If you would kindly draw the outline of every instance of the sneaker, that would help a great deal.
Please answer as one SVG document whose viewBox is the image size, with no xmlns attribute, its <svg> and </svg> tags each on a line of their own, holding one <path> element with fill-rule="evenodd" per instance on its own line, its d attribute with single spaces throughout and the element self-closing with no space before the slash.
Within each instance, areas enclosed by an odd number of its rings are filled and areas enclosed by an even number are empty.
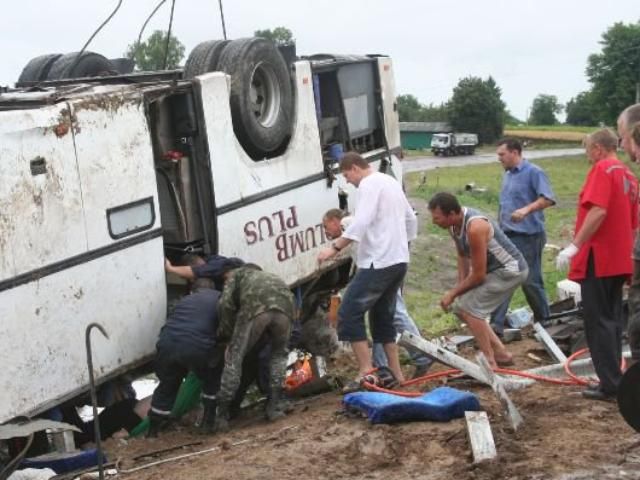
<svg viewBox="0 0 640 480">
<path fill-rule="evenodd" d="M 587 399 L 594 400 L 606 401 L 611 402 L 616 400 L 616 393 L 610 393 L 603 391 L 600 387 L 596 385 L 597 386 L 590 386 L 581 392 L 582 396 Z"/>
<path fill-rule="evenodd" d="M 377 378 L 372 374 L 368 374 L 351 381 L 345 384 L 342 389 L 343 394 L 353 393 L 359 391 L 365 390 L 363 383 L 369 383 L 375 385 L 379 384 Z"/>
</svg>

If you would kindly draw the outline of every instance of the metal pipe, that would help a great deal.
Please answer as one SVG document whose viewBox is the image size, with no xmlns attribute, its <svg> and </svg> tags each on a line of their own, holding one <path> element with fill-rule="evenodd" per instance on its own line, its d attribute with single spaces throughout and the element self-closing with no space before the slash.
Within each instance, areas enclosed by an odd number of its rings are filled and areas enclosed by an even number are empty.
<svg viewBox="0 0 640 480">
<path fill-rule="evenodd" d="M 87 326 L 85 333 L 85 337 L 87 358 L 87 363 L 89 375 L 90 391 L 93 410 L 93 416 L 95 440 L 98 457 L 99 480 L 104 480 L 104 469 L 103 465 L 104 459 L 101 443 L 101 435 L 98 414 L 97 396 L 93 371 L 93 367 L 91 343 L 90 335 L 93 328 L 97 328 L 102 333 L 105 338 L 110 339 L 104 328 L 99 323 L 92 323 Z"/>
</svg>

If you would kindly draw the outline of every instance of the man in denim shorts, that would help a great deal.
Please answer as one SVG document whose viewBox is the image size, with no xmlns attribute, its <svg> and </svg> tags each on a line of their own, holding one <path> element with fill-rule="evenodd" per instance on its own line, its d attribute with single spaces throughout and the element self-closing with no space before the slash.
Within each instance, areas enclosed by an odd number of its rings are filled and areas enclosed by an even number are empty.
<svg viewBox="0 0 640 480">
<path fill-rule="evenodd" d="M 448 229 L 456 246 L 458 257 L 458 283 L 444 295 L 440 302 L 443 309 L 447 312 L 455 300 L 454 313 L 469 326 L 479 347 L 492 367 L 513 365 L 512 356 L 486 321 L 494 310 L 512 295 L 514 290 L 524 282 L 528 275 L 528 267 L 521 253 L 502 231 L 495 222 L 476 210 L 468 207 L 461 207 L 456 197 L 450 193 L 440 192 L 430 199 L 428 206 L 433 223 L 444 229 Z"/>
<path fill-rule="evenodd" d="M 339 312 L 338 336 L 340 340 L 350 342 L 358 362 L 359 376 L 347 390 L 357 386 L 363 376 L 373 369 L 364 319 L 365 313 L 369 312 L 369 324 L 374 343 L 382 344 L 388 360 L 389 368 L 398 381 L 404 381 L 398 357 L 398 348 L 395 342 L 396 332 L 393 322 L 396 305 L 396 296 L 406 273 L 409 260 L 408 239 L 412 237 L 417 227 L 416 215 L 408 202 L 399 182 L 390 176 L 373 170 L 362 156 L 355 152 L 347 152 L 340 161 L 340 169 L 347 181 L 358 188 L 357 205 L 353 220 L 341 236 L 333 242 L 331 247 L 322 249 L 318 256 L 319 262 L 325 261 L 353 242 L 358 242 L 357 255 L 357 272 L 347 288 Z"/>
</svg>

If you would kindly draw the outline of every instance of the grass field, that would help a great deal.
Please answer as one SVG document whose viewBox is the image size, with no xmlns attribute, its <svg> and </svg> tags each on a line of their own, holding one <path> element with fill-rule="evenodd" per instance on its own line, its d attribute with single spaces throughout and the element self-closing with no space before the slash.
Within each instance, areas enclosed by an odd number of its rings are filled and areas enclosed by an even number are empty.
<svg viewBox="0 0 640 480">
<path fill-rule="evenodd" d="M 448 191 L 457 195 L 462 204 L 480 209 L 495 218 L 497 212 L 502 174 L 502 168 L 496 163 L 485 165 L 445 168 L 428 171 L 426 184 L 420 185 L 423 173 L 419 172 L 407 175 L 405 181 L 411 201 L 418 211 L 420 224 L 420 236 L 412 246 L 412 258 L 407 281 L 405 296 L 409 309 L 422 330 L 429 335 L 437 335 L 452 329 L 458 324 L 452 314 L 446 314 L 439 308 L 439 301 L 443 293 L 456 283 L 456 257 L 453 242 L 445 231 L 432 224 L 426 205 L 433 194 L 440 191 Z M 577 156 L 540 160 L 535 162 L 547 172 L 558 203 L 545 211 L 548 243 L 563 247 L 571 241 L 574 226 L 576 200 L 589 167 L 586 156 Z M 555 257 L 558 252 L 547 249 L 544 254 L 543 271 L 545 285 L 550 301 L 556 300 L 556 282 L 566 277 L 564 273 L 555 270 Z M 513 297 L 511 308 L 527 305 L 520 288 Z M 465 185 L 473 181 L 477 187 L 484 187 L 487 191 L 480 193 L 471 193 L 464 190 Z"/>
</svg>

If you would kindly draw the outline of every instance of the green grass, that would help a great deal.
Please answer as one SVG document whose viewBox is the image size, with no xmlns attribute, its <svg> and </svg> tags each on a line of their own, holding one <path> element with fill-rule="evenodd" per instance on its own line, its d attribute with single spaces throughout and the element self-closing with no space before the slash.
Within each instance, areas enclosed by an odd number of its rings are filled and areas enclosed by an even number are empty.
<svg viewBox="0 0 640 480">
<path fill-rule="evenodd" d="M 600 128 L 601 127 L 595 126 L 582 126 L 560 125 L 537 126 L 533 125 L 505 125 L 504 130 L 526 130 L 549 131 L 556 131 L 561 132 L 565 131 L 574 132 L 590 133 Z"/>
<path fill-rule="evenodd" d="M 408 193 L 419 214 L 420 234 L 412 246 L 412 257 L 406 284 L 405 299 L 412 315 L 423 332 L 429 336 L 440 335 L 455 328 L 458 324 L 453 315 L 444 313 L 439 306 L 439 301 L 444 292 L 453 286 L 456 280 L 456 256 L 453 243 L 447 232 L 432 224 L 426 205 L 431 196 L 440 191 L 448 191 L 457 195 L 462 205 L 474 207 L 496 218 L 503 171 L 497 163 L 473 166 L 442 168 L 428 171 L 425 184 L 421 185 L 423 173 L 418 172 L 407 175 L 405 181 Z M 558 204 L 545 210 L 547 238 L 547 243 L 563 247 L 569 243 L 573 237 L 577 198 L 589 168 L 585 155 L 538 160 L 534 162 L 547 172 Z M 543 274 L 547 293 L 551 302 L 556 299 L 556 283 L 566 277 L 566 273 L 556 271 L 555 266 L 556 251 L 545 250 L 543 258 Z M 511 308 L 526 306 L 526 299 L 519 288 L 512 300 Z M 472 182 L 478 187 L 487 188 L 483 193 L 465 192 L 465 185 Z M 637 175 L 639 168 L 635 165 L 630 165 Z"/>
</svg>

